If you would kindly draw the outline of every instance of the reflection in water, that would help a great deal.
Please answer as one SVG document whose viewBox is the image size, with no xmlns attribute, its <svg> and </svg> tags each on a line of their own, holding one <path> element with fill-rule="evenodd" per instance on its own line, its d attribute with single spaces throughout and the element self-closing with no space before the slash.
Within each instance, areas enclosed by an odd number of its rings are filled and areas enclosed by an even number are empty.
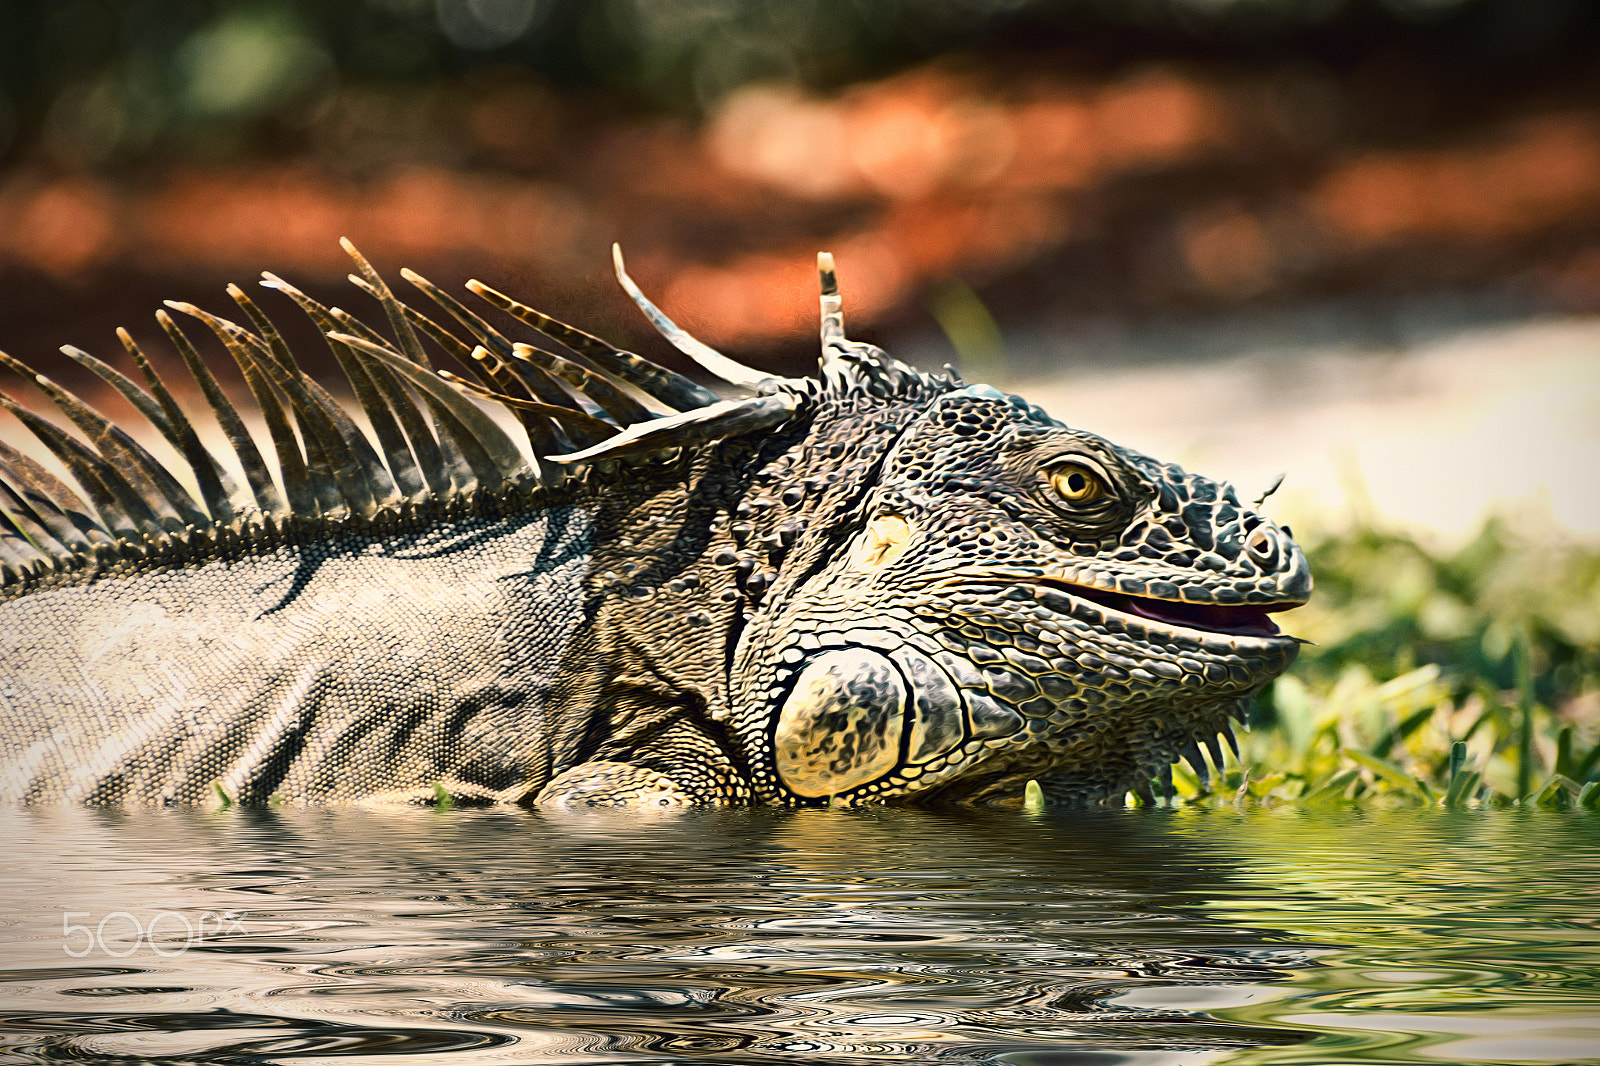
<svg viewBox="0 0 1600 1066">
<path fill-rule="evenodd" d="M 1253 1063 L 1400 1062 L 1600 1063 L 1600 821 L 1592 816 L 1523 811 L 1329 812 L 1315 814 L 1287 811 L 1243 817 L 1207 812 L 1184 825 L 1184 836 L 1224 841 L 1242 862 L 1233 884 L 1214 894 L 1209 910 L 1224 920 L 1271 925 L 1291 937 L 1316 937 L 1341 947 L 1277 987 L 1275 1001 L 1225 1013 L 1240 1022 L 1285 1024 L 1320 1034 L 1306 1046 L 1250 1056 Z"/>
<path fill-rule="evenodd" d="M 883 1059 L 1024 1066 L 1289 1062 L 1586 1061 L 1573 1043 L 1600 1037 L 1593 1007 L 1595 823 L 1575 816 L 1416 812 L 1298 814 L 1140 811 L 1048 814 L 880 810 L 692 811 L 667 814 L 304 809 L 272 811 L 0 811 L 0 834 L 12 842 L 0 864 L 0 1054 L 27 1061 L 581 1063 L 861 1063 Z"/>
</svg>

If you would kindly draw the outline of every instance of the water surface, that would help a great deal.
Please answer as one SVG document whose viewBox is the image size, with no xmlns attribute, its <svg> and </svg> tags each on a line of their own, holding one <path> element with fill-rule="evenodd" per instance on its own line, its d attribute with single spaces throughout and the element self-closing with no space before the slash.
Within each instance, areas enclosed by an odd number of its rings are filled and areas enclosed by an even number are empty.
<svg viewBox="0 0 1600 1066">
<path fill-rule="evenodd" d="M 0 810 L 0 1062 L 359 1063 L 861 1063 L 891 1060 L 1024 1066 L 1225 1063 L 1600 1063 L 1600 817 L 1564 812 L 1302 811 L 917 812 L 890 809 L 559 814 L 499 810 L 289 809 L 266 811 Z"/>
</svg>

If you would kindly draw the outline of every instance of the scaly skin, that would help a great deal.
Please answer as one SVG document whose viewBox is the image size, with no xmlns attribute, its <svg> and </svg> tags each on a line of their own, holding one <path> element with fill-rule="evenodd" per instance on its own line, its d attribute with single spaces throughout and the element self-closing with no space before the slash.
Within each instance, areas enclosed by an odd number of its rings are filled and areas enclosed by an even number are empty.
<svg viewBox="0 0 1600 1066">
<path fill-rule="evenodd" d="M 1309 595 L 1310 575 L 1303 554 L 1280 528 L 1239 504 L 1233 490 L 1058 424 L 1016 398 L 978 387 L 947 391 L 932 401 L 897 441 L 873 485 L 856 499 L 848 536 L 819 571 L 780 581 L 741 641 L 734 663 L 736 722 L 750 765 L 777 769 L 756 775 L 756 795 L 767 800 L 861 799 L 978 800 L 1021 797 L 1027 779 L 1039 779 L 1048 800 L 1097 802 L 1139 787 L 1199 740 L 1225 731 L 1256 691 L 1292 663 L 1297 646 L 1248 607 L 1280 609 Z M 1053 489 L 1049 473 L 1078 464 L 1102 474 L 1109 490 L 1100 500 L 1074 505 Z M 822 688 L 856 687 L 855 699 L 793 696 L 820 673 L 840 680 Z"/>
<path fill-rule="evenodd" d="M 502 481 L 460 485 L 402 504 L 382 500 L 386 475 L 370 463 L 345 499 L 367 492 L 377 503 L 329 510 L 333 481 L 323 484 L 323 513 L 268 521 L 247 510 L 208 529 L 147 528 L 113 547 L 43 548 L 50 509 L 24 464 L 0 465 L 12 485 L 0 600 L 0 799 L 118 803 L 383 799 L 652 806 L 698 803 L 1019 802 L 1029 779 L 1054 803 L 1097 802 L 1144 790 L 1179 756 L 1204 770 L 1197 743 L 1215 744 L 1257 691 L 1291 664 L 1298 643 L 1277 633 L 1266 613 L 1303 603 L 1312 585 L 1305 558 L 1286 531 L 1239 503 L 1233 490 L 1057 423 L 1018 397 L 911 370 L 869 346 L 848 341 L 825 273 L 823 380 L 765 379 L 747 401 L 711 405 L 685 383 L 659 385 L 685 414 L 617 432 L 562 408 L 536 408 L 575 443 L 572 472 L 531 462 Z M 426 383 L 398 350 L 368 346 L 367 356 L 413 383 Z M 648 391 L 664 380 L 656 367 L 600 362 Z M 112 485 L 127 466 L 113 441 L 96 476 Z M 711 363 L 736 380 L 744 369 L 712 353 Z M 123 490 L 154 500 L 135 471 Z M 123 520 L 99 506 L 101 529 Z"/>
</svg>

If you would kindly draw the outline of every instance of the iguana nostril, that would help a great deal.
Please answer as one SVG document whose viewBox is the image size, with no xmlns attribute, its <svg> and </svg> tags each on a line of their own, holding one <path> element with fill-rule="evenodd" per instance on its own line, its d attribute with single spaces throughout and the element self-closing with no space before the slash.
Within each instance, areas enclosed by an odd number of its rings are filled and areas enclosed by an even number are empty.
<svg viewBox="0 0 1600 1066">
<path fill-rule="evenodd" d="M 1252 560 L 1265 569 L 1275 569 L 1279 564 L 1281 555 L 1279 539 L 1272 527 L 1264 526 L 1257 528 L 1246 541 L 1246 548 Z"/>
</svg>

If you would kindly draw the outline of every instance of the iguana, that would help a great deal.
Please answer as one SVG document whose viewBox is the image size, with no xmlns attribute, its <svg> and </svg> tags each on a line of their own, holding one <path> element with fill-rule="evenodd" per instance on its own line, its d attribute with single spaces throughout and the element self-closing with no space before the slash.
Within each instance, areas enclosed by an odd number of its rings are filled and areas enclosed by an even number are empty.
<svg viewBox="0 0 1600 1066">
<path fill-rule="evenodd" d="M 300 369 L 266 311 L 233 285 L 242 325 L 181 302 L 167 306 L 213 333 L 240 368 L 276 462 L 267 460 L 177 318 L 156 314 L 227 442 L 207 448 L 189 413 L 126 331 L 118 332 L 142 384 L 70 345 L 62 351 L 117 390 L 156 428 L 178 458 L 162 461 L 73 394 L 6 355 L 0 360 L 51 398 L 77 435 L 0 396 L 76 482 L 76 491 L 23 451 L 0 443 L 0 795 L 12 801 L 138 804 L 402 799 L 588 805 L 1018 802 L 1032 780 L 1048 802 L 1083 803 L 1143 794 L 1182 756 L 1202 775 L 1255 693 L 1292 663 L 1297 647 L 1267 616 L 1306 601 L 1312 576 L 1290 533 L 1239 502 L 1234 489 L 1065 426 L 1016 395 L 917 370 L 847 336 L 831 257 L 820 256 L 822 357 L 818 379 L 765 376 L 696 341 L 656 309 L 615 261 L 620 282 L 662 334 L 723 381 L 723 394 L 546 316 L 477 281 L 466 287 L 535 338 L 524 344 L 410 270 L 403 275 L 443 311 L 426 314 L 402 302 L 349 242 L 355 281 L 385 312 L 387 336 L 268 273 L 262 284 L 290 297 L 324 332 L 369 429 Z M 474 376 L 432 368 L 446 354 Z"/>
</svg>

